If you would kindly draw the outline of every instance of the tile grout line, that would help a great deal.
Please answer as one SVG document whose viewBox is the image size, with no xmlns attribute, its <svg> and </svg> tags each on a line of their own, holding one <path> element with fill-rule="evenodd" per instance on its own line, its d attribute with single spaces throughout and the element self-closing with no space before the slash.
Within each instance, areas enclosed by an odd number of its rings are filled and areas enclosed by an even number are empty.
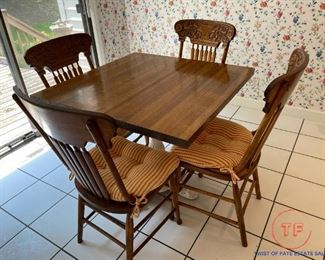
<svg viewBox="0 0 325 260">
<path fill-rule="evenodd" d="M 60 167 L 64 165 L 60 162 L 60 164 L 56 166 L 51 170 L 41 177 L 40 178 L 33 175 L 25 170 L 24 170 L 20 168 L 16 168 L 19 170 L 25 173 L 26 174 L 27 174 L 39 180 L 40 180 L 45 177 L 47 176 L 54 171 Z"/>
<path fill-rule="evenodd" d="M 46 183 L 40 179 L 37 178 L 31 175 L 32 177 L 36 179 L 36 181 L 27 187 L 10 199 L 1 206 L 0 207 L 2 210 L 12 217 L 25 226 L 24 228 L 3 244 L 0 248 L 1 249 L 12 240 L 16 237 L 23 231 L 26 229 L 29 229 L 36 233 L 60 249 L 59 252 L 62 248 L 61 247 L 40 233 L 32 227 L 31 226 L 32 224 L 54 207 L 64 199 L 69 196 L 75 199 L 77 199 L 70 194 L 71 193 L 67 193 L 53 186 Z M 13 214 L 2 207 L 4 205 L 11 200 L 20 194 L 24 191 L 32 186 L 38 182 L 41 182 L 54 188 L 63 193 L 65 193 L 63 197 L 53 204 L 45 211 L 30 223 L 28 224 L 25 223 Z M 56 169 L 61 166 L 61 165 L 50 171 L 50 172 L 42 177 L 42 178 L 46 176 L 52 172 Z M 25 171 L 21 171 L 23 172 L 27 174 Z"/>
<path fill-rule="evenodd" d="M 180 254 L 186 258 L 187 256 L 187 255 L 183 253 L 175 248 L 174 248 L 167 244 L 162 241 L 159 240 L 153 237 L 151 239 L 163 245 L 164 246 L 165 246 L 174 251 Z M 144 235 L 149 236 L 141 231 L 138 232 Z"/>
<path fill-rule="evenodd" d="M 185 255 L 181 252 L 158 240 L 154 238 L 153 238 L 155 241 L 165 246 L 166 246 L 171 249 L 178 253 L 179 253 L 184 256 Z M 188 253 L 190 252 L 190 251 L 194 245 L 197 239 L 205 226 L 208 221 L 210 217 L 207 220 L 199 233 L 199 234 L 195 240 Z M 141 232 L 143 235 L 144 233 L 140 231 L 143 229 L 146 224 L 141 228 L 141 229 L 136 236 Z M 218 203 L 217 201 L 216 204 L 212 210 L 213 211 L 216 207 Z M 121 254 L 117 259 L 119 259 L 124 252 L 124 249 L 123 252 Z M 188 255 L 188 254 L 184 257 L 191 257 L 189 256 Z M 226 188 L 224 189 L 226 189 L 228 185 L 225 184 Z M 283 173 L 278 173 L 281 174 L 285 174 Z M 253 235 L 257 236 L 254 234 L 253 234 Z M 297 138 L 299 135 L 298 133 L 298 135 Z M 289 157 L 289 159 L 288 162 L 290 159 Z M 69 194 L 70 196 L 70 193 Z"/>
<path fill-rule="evenodd" d="M 63 248 L 54 242 L 52 241 L 48 238 L 42 234 L 40 233 L 32 227 L 30 226 L 26 227 L 29 228 L 29 229 L 37 234 L 55 246 L 60 250 L 54 254 L 50 259 L 51 259 L 57 255 L 61 250 L 64 251 L 66 251 Z M 70 254 L 73 258 L 78 259 L 76 258 L 68 252 L 64 252 L 67 253 L 69 256 Z"/>
<path fill-rule="evenodd" d="M 66 247 L 66 246 L 77 237 L 78 234 L 75 234 L 70 240 L 69 239 L 67 243 L 66 241 L 66 245 L 65 243 L 62 247 L 58 246 L 60 249 L 57 253 L 57 254 L 61 251 L 62 251 L 73 257 L 73 258 L 79 260 L 64 248 Z M 99 215 L 96 213 L 95 212 L 94 217 L 93 215 L 90 219 L 92 220 L 97 216 Z M 83 229 L 89 225 L 85 224 L 87 223 L 83 224 Z M 53 256 L 50 260 L 54 258 L 56 256 Z M 86 207 L 90 208 L 87 206 L 86 206 Z"/>
<path fill-rule="evenodd" d="M 275 204 L 283 206 L 294 210 L 305 214 L 311 217 L 316 218 L 323 221 L 325 220 L 325 218 L 319 217 L 321 216 L 314 215 L 308 212 L 295 208 L 289 205 L 284 204 L 280 202 L 274 201 Z"/>
<path fill-rule="evenodd" d="M 267 218 L 262 232 L 260 241 L 257 247 L 255 255 L 253 259 L 254 260 L 256 260 L 257 254 L 259 250 L 265 233 L 267 226 L 268 223 L 272 213 L 275 203 L 275 201 L 279 192 L 280 188 L 284 178 L 285 173 L 290 161 L 293 151 L 294 148 L 297 142 L 299 137 L 299 132 L 298 134 L 295 141 L 294 146 L 290 154 L 284 170 L 284 172 L 281 178 L 280 182 L 273 200 L 272 203 L 269 213 Z M 300 131 L 302 129 L 303 123 L 305 121 L 303 121 L 300 127 Z"/>
<path fill-rule="evenodd" d="M 26 229 L 28 228 L 26 224 L 24 223 L 22 223 L 24 226 L 20 231 L 8 240 L 1 246 L 0 247 L 0 251 L 12 240 Z M 22 222 L 21 221 L 10 214 L 10 216 L 14 217 L 15 219 L 21 223 Z M 9 214 L 6 210 L 5 212 L 8 214 Z"/>
<path fill-rule="evenodd" d="M 293 178 L 296 179 L 312 184 L 317 185 L 323 187 L 325 187 L 325 185 L 315 182 L 299 177 L 289 174 L 287 174 L 285 175 Z M 278 171 L 262 166 L 258 166 L 258 167 L 266 170 L 271 171 L 277 174 L 281 175 L 285 174 Z"/>
<path fill-rule="evenodd" d="M 233 120 L 235 120 L 241 122 L 252 124 L 256 126 L 257 127 L 261 124 L 259 123 L 258 123 L 251 121 L 240 119 L 233 117 L 230 118 Z M 297 132 L 293 130 L 289 130 L 277 127 L 275 127 L 272 129 L 280 130 L 285 132 L 297 134 L 299 132 Z M 256 110 L 259 111 L 261 110 Z M 316 136 L 315 138 L 317 138 Z"/>
<path fill-rule="evenodd" d="M 302 134 L 301 132 L 305 119 L 302 119 L 302 122 L 299 130 L 298 131 L 298 132 L 287 130 L 275 127 L 273 128 L 275 129 L 291 133 L 297 134 L 299 138 L 299 135 L 305 136 L 321 140 L 325 140 L 325 138 L 322 138 L 318 137 L 308 134 Z M 325 159 L 310 155 L 294 151 L 294 147 L 291 149 L 293 150 L 289 150 L 282 148 L 266 144 L 265 144 L 266 146 L 279 149 L 285 151 L 293 152 L 298 154 L 310 157 L 324 161 Z M 247 123 L 253 124 L 257 127 L 260 125 L 258 124 L 250 121 L 238 119 L 234 118 L 234 116 L 240 108 L 240 106 L 236 112 L 229 120 L 234 120 Z M 296 142 L 295 142 L 294 146 L 295 146 Z"/>
<path fill-rule="evenodd" d="M 262 241 L 263 241 L 265 232 L 273 210 L 274 206 L 276 203 L 276 199 L 280 190 L 283 180 L 285 176 L 285 173 L 287 169 L 291 158 L 293 153 L 293 151 L 297 142 L 302 128 L 304 123 L 304 120 L 303 120 L 299 130 L 299 132 L 296 138 L 294 145 L 287 162 L 283 175 L 281 178 L 277 191 L 273 200 L 272 206 L 271 206 L 269 214 L 264 227 L 263 232 L 262 232 L 260 241 L 256 250 L 255 256 L 254 256 L 253 260 L 256 260 L 257 254 L 261 245 Z M 300 255 L 302 255 L 298 252 L 296 252 Z M 279 245 L 279 246 L 283 248 L 283 247 Z M 286 249 L 285 247 L 284 249 Z"/>
<path fill-rule="evenodd" d="M 236 120 L 240 122 L 243 122 L 253 124 L 256 126 L 256 130 L 259 126 L 259 124 L 258 124 L 243 120 L 234 118 L 235 115 L 241 107 L 241 105 L 236 112 L 229 120 Z M 259 239 L 260 237 L 260 242 L 257 247 L 256 250 L 255 256 L 252 258 L 255 260 L 256 256 L 257 251 L 258 252 L 261 242 L 263 235 L 264 231 L 263 229 L 261 236 L 257 236 Z M 283 130 L 284 131 L 297 134 L 296 133 L 291 131 Z M 270 209 L 270 213 L 272 211 L 273 205 L 272 205 Z M 246 230 L 246 232 L 250 233 L 255 236 L 257 235 L 251 233 Z M 284 175 L 284 173 L 279 172 L 275 171 L 278 173 Z M 272 200 L 265 198 L 264 198 L 270 201 Z M 299 135 L 299 133 L 298 132 L 297 139 Z M 227 186 L 228 186 L 230 182 L 229 181 Z M 268 218 L 266 221 L 267 224 L 268 220 Z M 282 175 L 281 179 L 281 181 L 283 177 Z M 279 187 L 281 183 L 280 181 L 279 185 Z M 237 228 L 239 227 L 233 226 Z M 270 170 L 272 169 L 267 169 Z M 280 130 L 282 130 L 281 128 Z M 281 149 L 280 147 L 279 149 Z M 286 149 L 285 151 L 287 151 Z"/>
<path fill-rule="evenodd" d="M 27 186 L 19 192 L 9 199 L 1 204 L 0 206 L 2 209 L 4 205 L 12 200 L 25 191 L 38 182 L 42 182 L 42 183 L 47 185 L 51 187 L 56 189 L 57 190 L 73 197 L 74 199 L 75 197 L 70 194 L 75 188 L 74 188 L 69 192 L 64 191 L 57 187 L 53 185 L 48 183 L 43 180 L 42 179 L 48 175 L 61 166 L 63 165 L 61 164 L 55 168 L 48 173 L 43 176 L 42 178 L 38 178 L 29 173 L 18 168 L 15 170 L 18 170 L 29 176 L 34 178 L 35 180 L 34 182 Z"/>
<path fill-rule="evenodd" d="M 78 259 L 76 258 L 68 252 L 63 249 L 65 248 L 62 248 L 58 245 L 43 235 L 33 228 L 23 222 L 17 218 L 9 212 L 3 209 L 5 212 L 14 218 L 22 224 L 25 226 L 16 234 L 0 247 L 0 250 L 6 246 L 7 244 L 24 231 L 26 230 L 30 230 L 38 235 L 48 242 L 53 245 L 59 249 L 50 259 L 53 259 L 61 250 L 63 251 L 74 258 L 74 259 Z M 76 235 L 73 237 L 74 238 Z M 70 240 L 69 241 L 70 243 Z"/>
<path fill-rule="evenodd" d="M 315 218 L 317 218 L 321 220 L 325 220 L 325 218 L 320 217 L 312 214 L 308 212 L 295 208 L 289 205 L 288 205 L 278 202 L 275 201 L 274 203 L 279 205 L 287 207 L 300 212 Z M 262 199 L 267 200 L 265 201 L 273 202 L 274 200 L 267 198 L 262 196 Z M 249 192 L 244 190 L 244 193 L 246 194 Z M 256 234 L 253 233 L 251 234 L 256 236 Z M 232 225 L 235 227 L 238 227 L 234 225 Z M 254 194 L 255 196 L 255 193 L 251 193 Z M 229 187 L 231 187 L 230 185 Z M 229 225 L 231 225 L 230 223 Z"/>
<path fill-rule="evenodd" d="M 300 177 L 295 176 L 290 174 L 286 174 L 286 175 L 296 179 L 300 180 L 314 184 L 319 185 L 317 186 L 325 187 L 325 185 L 319 183 L 304 179 Z M 264 166 L 260 166 L 260 164 L 258 167 L 266 170 L 274 172 L 278 174 L 285 174 L 282 172 L 280 172 L 276 170 L 274 170 L 270 168 Z M 219 183 L 221 183 L 220 181 Z"/>
<path fill-rule="evenodd" d="M 5 210 L 0 206 L 5 212 L 16 219 L 24 225 L 25 227 L 12 238 L 9 241 L 11 240 L 28 227 L 30 229 L 34 232 L 38 234 L 56 246 L 57 245 L 39 233 L 29 226 L 35 222 L 39 218 L 47 212 L 57 204 L 69 195 L 71 197 L 75 198 L 71 193 L 73 190 L 68 193 L 42 180 L 42 179 L 48 175 L 56 169 L 62 165 L 59 165 L 53 170 L 44 175 L 42 178 L 38 178 L 19 168 L 17 169 L 27 174 L 36 179 L 37 180 L 28 186 L 20 192 L 1 205 L 5 204 L 33 185 L 39 181 L 40 181 L 66 194 L 65 196 L 53 205 L 36 219 L 28 225 L 27 225 L 11 214 Z M 272 211 L 274 204 L 285 205 L 283 206 L 291 207 L 286 205 L 279 203 L 275 201 L 281 186 L 283 180 L 285 175 L 295 178 L 300 179 L 300 178 L 293 176 L 289 175 L 285 173 L 288 167 L 288 165 L 292 156 L 294 148 L 300 135 L 305 136 L 304 134 L 298 133 L 294 146 L 290 152 L 290 155 L 284 173 L 276 172 L 283 175 L 280 182 L 275 196 L 273 202 L 268 219 L 266 220 L 266 224 L 261 237 L 260 236 L 261 240 L 257 249 L 257 252 L 263 239 L 274 244 L 276 243 L 270 241 L 263 237 L 264 233 Z M 192 258 L 188 254 L 189 254 L 203 230 L 210 218 L 209 216 L 201 229 L 198 235 L 193 243 L 185 258 L 187 257 Z M 69 242 L 62 247 L 57 246 L 61 249 L 50 259 L 52 259 L 61 251 L 66 252 L 70 255 L 64 248 L 69 243 L 77 236 L 75 235 Z M 156 241 L 170 248 L 175 251 L 181 253 L 183 256 L 184 254 L 154 238 L 152 238 Z M 240 108 L 239 106 L 235 112 L 234 111 L 233 117 L 237 113 Z M 217 206 L 219 201 L 218 199 L 215 205 L 212 210 L 213 211 Z M 222 194 L 224 193 L 228 186 L 228 184 L 220 183 L 226 185 L 225 189 Z M 138 235 L 147 223 L 140 229 L 140 230 L 136 236 Z M 313 156 L 305 155 L 314 158 L 324 160 Z M 302 179 L 301 180 L 315 184 L 318 184 Z M 304 123 L 304 119 L 300 129 L 300 132 L 302 128 Z M 261 167 L 269 170 L 274 171 L 274 170 L 263 167 Z M 3 245 L 0 249 L 8 243 L 8 242 Z M 303 211 L 302 212 L 310 215 L 310 214 Z M 278 149 L 282 148 L 274 147 Z M 272 200 L 265 198 L 270 201 Z M 122 255 L 124 251 L 123 252 L 118 258 Z M 285 131 L 287 130 L 279 129 Z M 286 132 L 291 132 L 290 130 Z M 281 149 L 287 151 L 289 150 Z M 301 154 L 300 152 L 296 154 Z M 254 260 L 256 258 L 256 254 L 255 256 Z M 310 216 L 317 217 L 312 215 Z M 303 255 L 301 256 L 308 257 Z M 75 257 L 71 255 L 73 257 L 76 259 Z"/>
<path fill-rule="evenodd" d="M 234 113 L 230 116 L 230 119 L 232 119 L 237 112 L 238 112 L 241 107 L 239 105 L 238 107 Z"/>
<path fill-rule="evenodd" d="M 34 178 L 36 181 L 31 184 L 24 189 L 13 197 L 4 203 L 3 204 L 3 205 L 7 203 L 9 201 L 17 196 L 24 191 L 38 182 L 41 182 L 52 187 L 65 194 L 65 196 L 55 203 L 49 208 L 29 224 L 26 224 L 16 217 L 9 212 L 5 210 L 0 206 L 5 212 L 23 224 L 25 227 L 14 236 L 5 243 L 0 249 L 10 242 L 13 239 L 25 229 L 29 229 L 36 233 L 42 237 L 46 240 L 53 244 L 60 249 L 56 254 L 51 257 L 51 259 L 55 257 L 61 250 L 68 254 L 72 256 L 71 254 L 64 249 L 64 247 L 74 239 L 77 235 L 75 235 L 62 247 L 61 247 L 43 235 L 33 228 L 30 226 L 36 221 L 54 207 L 60 202 L 68 196 L 73 198 L 76 199 L 71 193 L 73 190 L 68 193 L 44 181 L 43 178 L 45 177 L 61 166 L 63 165 L 61 164 L 40 178 L 38 178 L 27 172 L 21 169 L 17 168 L 20 171 Z M 167 245 L 166 245 L 160 241 L 155 239 L 158 242 L 172 249 L 177 252 L 186 257 L 183 253 Z M 135 237 L 141 232 L 142 233 L 139 229 Z M 145 225 L 141 228 L 141 230 L 143 229 Z M 124 249 L 121 254 L 122 255 L 124 251 Z M 78 259 L 74 257 L 73 255 L 73 258 Z M 96 217 L 95 215 L 94 218 Z"/>
<path fill-rule="evenodd" d="M 293 152 L 295 154 L 303 155 L 307 157 L 309 157 L 320 160 L 325 161 L 325 159 L 314 156 L 308 154 L 300 153 L 302 152 L 293 151 L 294 146 L 291 150 L 290 150 L 275 146 L 267 144 L 265 144 L 265 146 L 277 149 L 288 152 L 292 153 L 290 152 Z M 298 134 L 298 138 L 300 135 L 301 134 Z"/>
<path fill-rule="evenodd" d="M 16 197 L 29 188 L 35 184 L 40 180 L 34 177 L 35 181 L 29 185 L 27 186 L 19 192 L 9 199 L 0 205 L 0 206 L 2 209 L 4 205 Z"/>
<path fill-rule="evenodd" d="M 314 184 L 322 187 L 325 187 L 325 185 L 318 183 L 305 179 L 289 174 L 286 174 L 286 176 L 289 176 L 296 179 L 304 181 L 308 183 Z M 257 167 L 268 170 L 280 175 L 283 175 L 284 173 L 272 169 L 264 166 L 260 166 L 260 165 Z M 272 201 L 272 200 L 265 197 L 262 197 L 268 200 Z M 224 183 L 216 181 L 219 183 L 224 184 Z M 213 179 L 207 178 L 211 180 Z M 247 192 L 246 190 L 245 192 Z"/>
<path fill-rule="evenodd" d="M 272 169 L 264 166 L 258 165 L 258 167 L 264 169 L 274 172 L 278 174 L 283 175 L 284 173 L 277 170 Z"/>
<path fill-rule="evenodd" d="M 310 155 L 309 155 L 299 152 L 294 151 L 293 153 L 306 156 L 307 157 L 309 157 L 323 161 L 325 161 L 325 159 Z"/>
<path fill-rule="evenodd" d="M 322 186 L 320 187 L 325 188 L 325 185 L 319 183 L 304 179 L 300 177 L 295 176 L 290 174 L 286 174 L 286 176 L 290 176 L 289 177 L 297 179 L 305 182 L 319 186 Z"/>
<path fill-rule="evenodd" d="M 60 199 L 49 208 L 40 215 L 30 223 L 28 224 L 25 223 L 10 212 L 6 210 L 2 207 L 0 208 L 4 211 L 9 215 L 21 223 L 25 226 L 21 231 L 16 234 L 5 243 L 0 248 L 1 249 L 6 245 L 25 229 L 29 229 L 36 233 L 54 245 L 59 248 L 61 247 L 57 245 L 57 244 L 50 240 L 46 237 L 30 226 L 51 209 L 54 207 L 65 198 L 69 195 L 68 194 L 64 194 L 66 195 L 64 196 Z"/>
<path fill-rule="evenodd" d="M 180 252 L 177 250 L 171 247 L 156 239 L 153 239 L 160 243 L 166 246 L 183 255 L 185 255 L 181 252 Z M 67 193 L 63 191 L 52 185 L 47 183 L 41 179 L 38 179 L 44 183 L 49 185 L 65 193 Z M 74 198 L 71 194 L 72 191 L 69 191 L 71 192 L 66 194 L 69 195 L 73 197 Z M 288 206 L 280 203 L 274 202 L 281 205 Z M 43 176 L 42 178 L 43 178 L 49 174 L 50 172 L 49 173 Z M 301 212 L 305 213 L 307 212 L 302 211 Z M 143 229 L 145 225 L 141 228 L 142 229 Z M 227 184 L 221 183 L 222 184 L 226 185 Z M 265 199 L 269 200 L 270 199 L 265 198 Z M 189 257 L 188 255 L 184 257 Z M 33 221 L 34 223 L 37 219 L 34 221 Z M 251 235 L 255 235 L 255 236 L 257 235 L 253 234 Z M 216 206 L 215 204 L 214 209 Z M 57 169 L 59 167 L 58 165 Z M 283 174 L 281 173 L 280 173 L 278 174 Z M 35 181 L 34 185 L 36 183 Z M 315 216 L 313 217 L 318 217 L 316 216 Z M 62 248 L 61 248 L 62 250 L 64 249 Z M 65 195 L 64 198 L 66 197 Z M 57 252 L 58 253 L 61 251 Z M 122 253 L 123 254 L 124 250 Z M 213 181 L 215 181 L 214 179 Z"/>
<path fill-rule="evenodd" d="M 152 239 L 161 244 L 165 246 L 182 255 L 186 257 L 186 255 L 185 254 L 170 246 L 161 241 L 160 241 L 153 236 L 151 239 Z M 140 233 L 148 237 L 148 236 L 143 230 L 148 223 L 152 218 L 155 215 L 153 214 L 142 226 L 138 231 L 135 237 Z M 158 192 L 156 195 L 160 196 L 164 198 L 166 198 L 163 194 Z M 116 259 L 117 260 L 122 256 L 125 251 L 124 249 L 122 252 Z M 148 242 L 149 244 L 149 241 Z"/>
<path fill-rule="evenodd" d="M 241 122 L 246 122 L 244 123 L 254 124 L 257 128 L 259 125 L 259 123 L 256 123 L 251 121 L 239 119 L 233 117 L 234 115 L 231 118 L 230 116 L 230 121 L 231 119 Z M 325 140 L 325 137 L 320 137 L 310 134 L 302 133 L 298 133 L 303 136 L 311 137 L 316 139 Z M 279 130 L 284 131 L 290 133 L 298 134 L 297 133 L 299 132 L 296 132 L 292 130 L 288 130 L 281 128 L 275 127 L 273 128 Z M 305 121 L 305 119 L 301 119 L 304 121 Z M 293 117 L 296 118 L 298 117 Z"/>
<path fill-rule="evenodd" d="M 47 182 L 42 179 L 38 180 L 43 183 L 61 192 L 67 194 L 65 195 L 70 195 L 71 197 L 70 193 L 74 191 L 74 189 L 76 189 L 74 184 L 74 187 L 69 191 L 71 192 L 67 192 Z"/>
<path fill-rule="evenodd" d="M 29 174 L 28 175 L 33 177 L 37 180 L 31 184 L 27 186 L 15 195 L 0 205 L 1 208 L 3 208 L 3 206 L 12 200 L 25 191 L 35 184 L 39 182 L 43 182 L 42 183 L 47 185 L 65 194 L 65 195 L 69 195 L 75 198 L 70 193 L 76 188 L 73 188 L 70 192 L 66 192 L 55 186 L 46 182 L 41 179 L 35 177 Z M 47 173 L 44 177 L 48 175 Z M 26 172 L 23 173 L 27 174 Z M 51 172 L 53 172 L 52 170 Z"/>
<path fill-rule="evenodd" d="M 186 257 L 190 257 L 189 255 L 194 246 L 202 232 L 203 232 L 203 230 L 207 224 L 211 217 L 209 216 L 208 216 L 205 222 L 199 232 L 192 244 L 186 255 Z M 216 208 L 219 202 L 220 202 L 220 198 L 219 200 L 218 198 L 215 204 L 211 210 L 210 212 L 213 212 Z M 229 187 L 229 182 L 225 187 L 221 194 L 222 195 L 224 194 L 227 189 L 228 185 Z"/>
<path fill-rule="evenodd" d="M 304 179 L 300 177 L 295 176 L 290 174 L 286 174 L 286 176 L 289 176 L 293 178 L 297 179 L 313 184 L 318 185 L 322 187 L 325 187 L 325 185 L 315 182 L 305 179 Z M 260 168 L 268 170 L 274 172 L 278 174 L 282 175 L 285 174 L 276 170 L 274 170 L 270 168 L 263 166 L 257 166 Z"/>
<path fill-rule="evenodd" d="M 303 119 L 299 129 L 298 133 L 281 129 L 279 129 L 288 132 L 297 134 L 297 136 L 291 151 L 289 152 L 291 152 L 287 162 L 287 165 L 283 173 L 266 167 L 261 166 L 257 166 L 271 171 L 277 172 L 275 173 L 281 174 L 283 175 L 279 184 L 278 190 L 279 189 L 288 166 L 290 162 L 291 157 L 293 153 L 301 154 L 296 152 L 294 152 L 294 149 L 299 137 L 301 133 L 301 131 L 305 122 L 305 119 Z M 305 181 L 310 183 L 319 185 L 322 187 L 324 187 L 324 185 L 307 180 L 294 176 L 286 174 L 288 176 Z M 297 211 L 299 211 L 306 214 L 320 219 L 323 220 L 323 219 L 317 216 L 315 216 L 307 212 L 306 212 L 299 210 Z M 315 158 L 315 159 L 324 160 L 322 159 L 317 157 L 311 156 L 304 154 L 302 154 L 308 157 Z M 286 206 L 290 208 L 295 209 L 295 208 L 276 202 L 273 200 L 274 203 L 281 205 Z M 235 119 L 236 120 L 250 123 L 252 123 L 247 121 Z M 275 148 L 287 151 L 289 150 L 281 149 L 283 148 L 273 147 Z M 263 198 L 269 201 L 273 201 L 269 199 L 264 197 Z M 278 192 L 277 190 L 275 197 L 276 197 Z M 233 117 L 236 113 L 230 118 L 233 119 Z M 236 112 L 241 108 L 239 107 Z M 257 124 L 253 123 L 258 126 L 260 124 Z M 273 205 L 271 209 L 272 211 L 273 207 Z M 269 146 L 272 147 L 274 146 Z"/>
<path fill-rule="evenodd" d="M 321 140 L 325 140 L 325 137 L 322 137 L 314 136 L 310 134 L 299 133 L 301 134 L 299 135 L 310 137 Z"/>
<path fill-rule="evenodd" d="M 52 260 L 61 252 L 63 252 L 69 256 L 76 260 L 80 260 L 74 256 L 67 251 L 63 250 L 65 249 L 61 249 L 53 255 L 50 259 L 51 260 Z"/>
</svg>

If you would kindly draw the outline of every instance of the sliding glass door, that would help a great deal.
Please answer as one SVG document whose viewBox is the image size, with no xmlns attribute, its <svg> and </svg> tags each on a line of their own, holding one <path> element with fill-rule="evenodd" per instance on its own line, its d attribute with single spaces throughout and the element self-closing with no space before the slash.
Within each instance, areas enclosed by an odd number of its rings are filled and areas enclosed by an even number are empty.
<svg viewBox="0 0 325 260">
<path fill-rule="evenodd" d="M 87 30 L 91 29 L 86 11 L 87 9 L 84 1 L 78 0 L 36 0 L 22 1 L 0 0 L 1 15 L 2 26 L 6 33 L 1 30 L 0 63 L 0 114 L 1 118 L 0 129 L 0 157 L 18 145 L 24 142 L 29 137 L 33 136 L 33 128 L 20 110 L 14 103 L 11 98 L 12 92 L 12 88 L 15 84 L 29 94 L 36 92 L 44 88 L 43 84 L 34 70 L 30 68 L 25 62 L 23 57 L 26 50 L 32 46 L 47 40 L 61 36 L 85 31 L 84 24 Z M 81 64 L 85 70 L 89 69 L 85 58 L 80 56 Z"/>
</svg>

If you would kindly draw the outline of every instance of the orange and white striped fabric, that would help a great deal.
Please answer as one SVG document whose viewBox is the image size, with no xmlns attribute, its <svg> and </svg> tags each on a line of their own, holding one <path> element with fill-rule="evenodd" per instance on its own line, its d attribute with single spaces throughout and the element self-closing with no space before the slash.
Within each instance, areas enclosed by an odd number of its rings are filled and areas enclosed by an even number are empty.
<svg viewBox="0 0 325 260">
<path fill-rule="evenodd" d="M 252 133 L 244 127 L 238 124 L 228 120 L 216 118 L 211 121 L 203 131 L 187 149 L 174 146 L 172 152 L 177 155 L 180 159 L 182 161 L 201 168 L 211 168 L 220 169 L 224 172 L 232 173 L 235 166 L 237 166 L 245 153 L 253 138 Z"/>
<path fill-rule="evenodd" d="M 159 150 L 155 150 L 146 146 L 134 143 L 120 136 L 117 136 L 112 139 L 112 147 L 110 153 L 128 193 L 133 195 L 138 198 L 143 197 L 148 193 L 163 185 L 171 174 L 175 171 L 179 164 L 179 160 L 176 155 Z M 109 168 L 108 168 L 98 149 L 94 148 L 89 152 L 93 158 L 109 194 L 112 200 L 119 201 L 125 201 L 117 186 Z"/>
</svg>

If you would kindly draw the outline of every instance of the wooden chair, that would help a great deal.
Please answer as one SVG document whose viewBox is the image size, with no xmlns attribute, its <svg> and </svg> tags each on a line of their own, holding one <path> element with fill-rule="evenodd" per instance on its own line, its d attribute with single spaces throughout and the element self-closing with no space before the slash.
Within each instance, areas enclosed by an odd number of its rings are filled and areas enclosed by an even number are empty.
<svg viewBox="0 0 325 260">
<path fill-rule="evenodd" d="M 131 142 L 120 136 L 116 136 L 116 125 L 114 119 L 102 114 L 70 109 L 70 108 L 51 105 L 24 95 L 19 89 L 15 87 L 13 98 L 44 137 L 48 138 L 53 146 L 59 153 L 64 163 L 75 176 L 75 184 L 79 193 L 78 204 L 78 243 L 82 243 L 83 231 L 83 223 L 87 224 L 112 240 L 126 250 L 127 258 L 131 260 L 169 218 L 173 219 L 175 213 L 177 222 L 181 224 L 178 206 L 176 176 L 178 170 L 179 160 L 175 155 L 162 151 L 155 150 L 145 146 Z M 158 209 L 166 201 L 172 199 L 172 209 L 163 220 L 136 250 L 133 250 L 134 231 L 139 230 Z M 171 192 L 134 227 L 133 219 L 140 213 L 141 207 L 147 203 L 166 182 L 169 182 Z M 96 212 L 98 213 L 126 231 L 126 243 L 122 242 L 92 222 L 91 217 Z M 126 223 L 122 222 L 108 213 L 126 214 Z M 93 210 L 90 215 L 84 217 L 85 205 Z M 93 149 L 88 148 L 90 143 L 96 144 Z"/>
<path fill-rule="evenodd" d="M 35 70 L 41 79 L 47 89 L 52 86 L 50 84 L 52 78 L 55 83 L 52 87 L 67 80 L 71 79 L 84 73 L 82 68 L 79 63 L 79 54 L 84 53 L 91 71 L 94 67 L 91 57 L 91 51 L 92 39 L 87 33 L 80 33 L 76 34 L 73 34 L 56 38 L 36 45 L 27 50 L 24 56 L 26 63 Z M 132 133 L 122 128 L 118 128 L 117 133 L 121 136 L 127 137 Z M 140 135 L 133 141 L 137 142 L 144 135 Z M 46 78 L 47 71 L 53 76 Z M 146 136 L 146 146 L 150 142 Z"/>
<path fill-rule="evenodd" d="M 187 37 L 189 38 L 192 45 L 190 56 L 190 59 L 203 61 L 210 62 L 216 62 L 217 55 L 217 51 L 222 42 L 223 52 L 221 63 L 225 64 L 228 52 L 230 42 L 234 37 L 236 33 L 236 28 L 231 24 L 223 22 L 207 20 L 202 20 L 190 19 L 188 20 L 181 20 L 176 22 L 174 27 L 176 32 L 179 36 L 180 45 L 179 54 L 179 58 L 183 58 L 183 53 L 184 43 Z M 183 192 L 188 194 L 188 190 L 183 190 Z M 200 172 L 199 177 L 204 177 Z M 196 195 L 191 195 L 195 198 L 196 198 Z"/>
<path fill-rule="evenodd" d="M 192 44 L 191 55 L 190 59 L 211 62 L 215 62 L 217 54 L 217 50 L 221 44 L 224 49 L 223 52 L 221 63 L 224 64 L 226 60 L 230 42 L 234 37 L 236 33 L 235 27 L 231 24 L 223 22 L 206 20 L 181 20 L 175 23 L 175 30 L 179 37 L 180 45 L 179 54 L 179 58 L 182 58 L 183 54 L 184 43 L 187 36 Z"/>
<path fill-rule="evenodd" d="M 91 59 L 91 49 L 92 39 L 87 33 L 79 33 L 77 34 L 73 34 L 56 38 L 36 45 L 27 50 L 24 56 L 26 63 L 35 70 L 40 77 L 46 88 L 50 87 L 50 83 L 45 76 L 47 70 L 51 74 L 56 84 L 60 83 L 80 75 L 83 74 L 83 70 L 79 63 L 79 54 L 84 53 L 89 65 L 90 69 L 95 69 Z"/>
<path fill-rule="evenodd" d="M 257 168 L 261 153 L 262 148 L 283 108 L 307 65 L 310 57 L 302 49 L 295 49 L 290 58 L 287 73 L 273 80 L 265 90 L 265 105 L 263 109 L 265 115 L 256 131 L 251 132 L 244 127 L 234 122 L 218 118 L 212 120 L 187 150 L 179 147 L 174 147 L 172 151 L 180 158 L 182 167 L 187 171 L 180 183 L 181 188 L 186 188 L 202 194 L 214 197 L 234 204 L 237 217 L 237 221 L 209 212 L 197 207 L 180 202 L 180 205 L 196 210 L 212 217 L 234 225 L 239 226 L 242 245 L 246 248 L 247 242 L 244 219 L 244 215 L 254 187 L 257 199 L 261 199 L 261 195 Z M 233 197 L 226 197 L 190 186 L 187 183 L 195 171 L 213 178 L 229 181 L 232 181 Z M 252 184 L 248 192 L 245 202 L 242 204 L 241 198 L 248 181 Z M 237 184 L 242 181 L 241 187 Z"/>
</svg>

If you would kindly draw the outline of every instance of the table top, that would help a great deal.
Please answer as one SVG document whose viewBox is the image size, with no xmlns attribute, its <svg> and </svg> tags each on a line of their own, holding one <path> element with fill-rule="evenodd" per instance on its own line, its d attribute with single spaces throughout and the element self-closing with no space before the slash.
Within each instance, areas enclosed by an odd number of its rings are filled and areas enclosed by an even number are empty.
<svg viewBox="0 0 325 260">
<path fill-rule="evenodd" d="M 201 131 L 206 123 L 218 114 L 240 89 L 251 77 L 255 73 L 253 68 L 231 65 L 197 61 L 147 54 L 135 53 L 105 65 L 58 85 L 33 94 L 33 97 L 44 99 L 48 102 L 69 106 L 74 108 L 104 113 L 114 118 L 120 127 L 180 146 L 187 147 Z"/>
</svg>

